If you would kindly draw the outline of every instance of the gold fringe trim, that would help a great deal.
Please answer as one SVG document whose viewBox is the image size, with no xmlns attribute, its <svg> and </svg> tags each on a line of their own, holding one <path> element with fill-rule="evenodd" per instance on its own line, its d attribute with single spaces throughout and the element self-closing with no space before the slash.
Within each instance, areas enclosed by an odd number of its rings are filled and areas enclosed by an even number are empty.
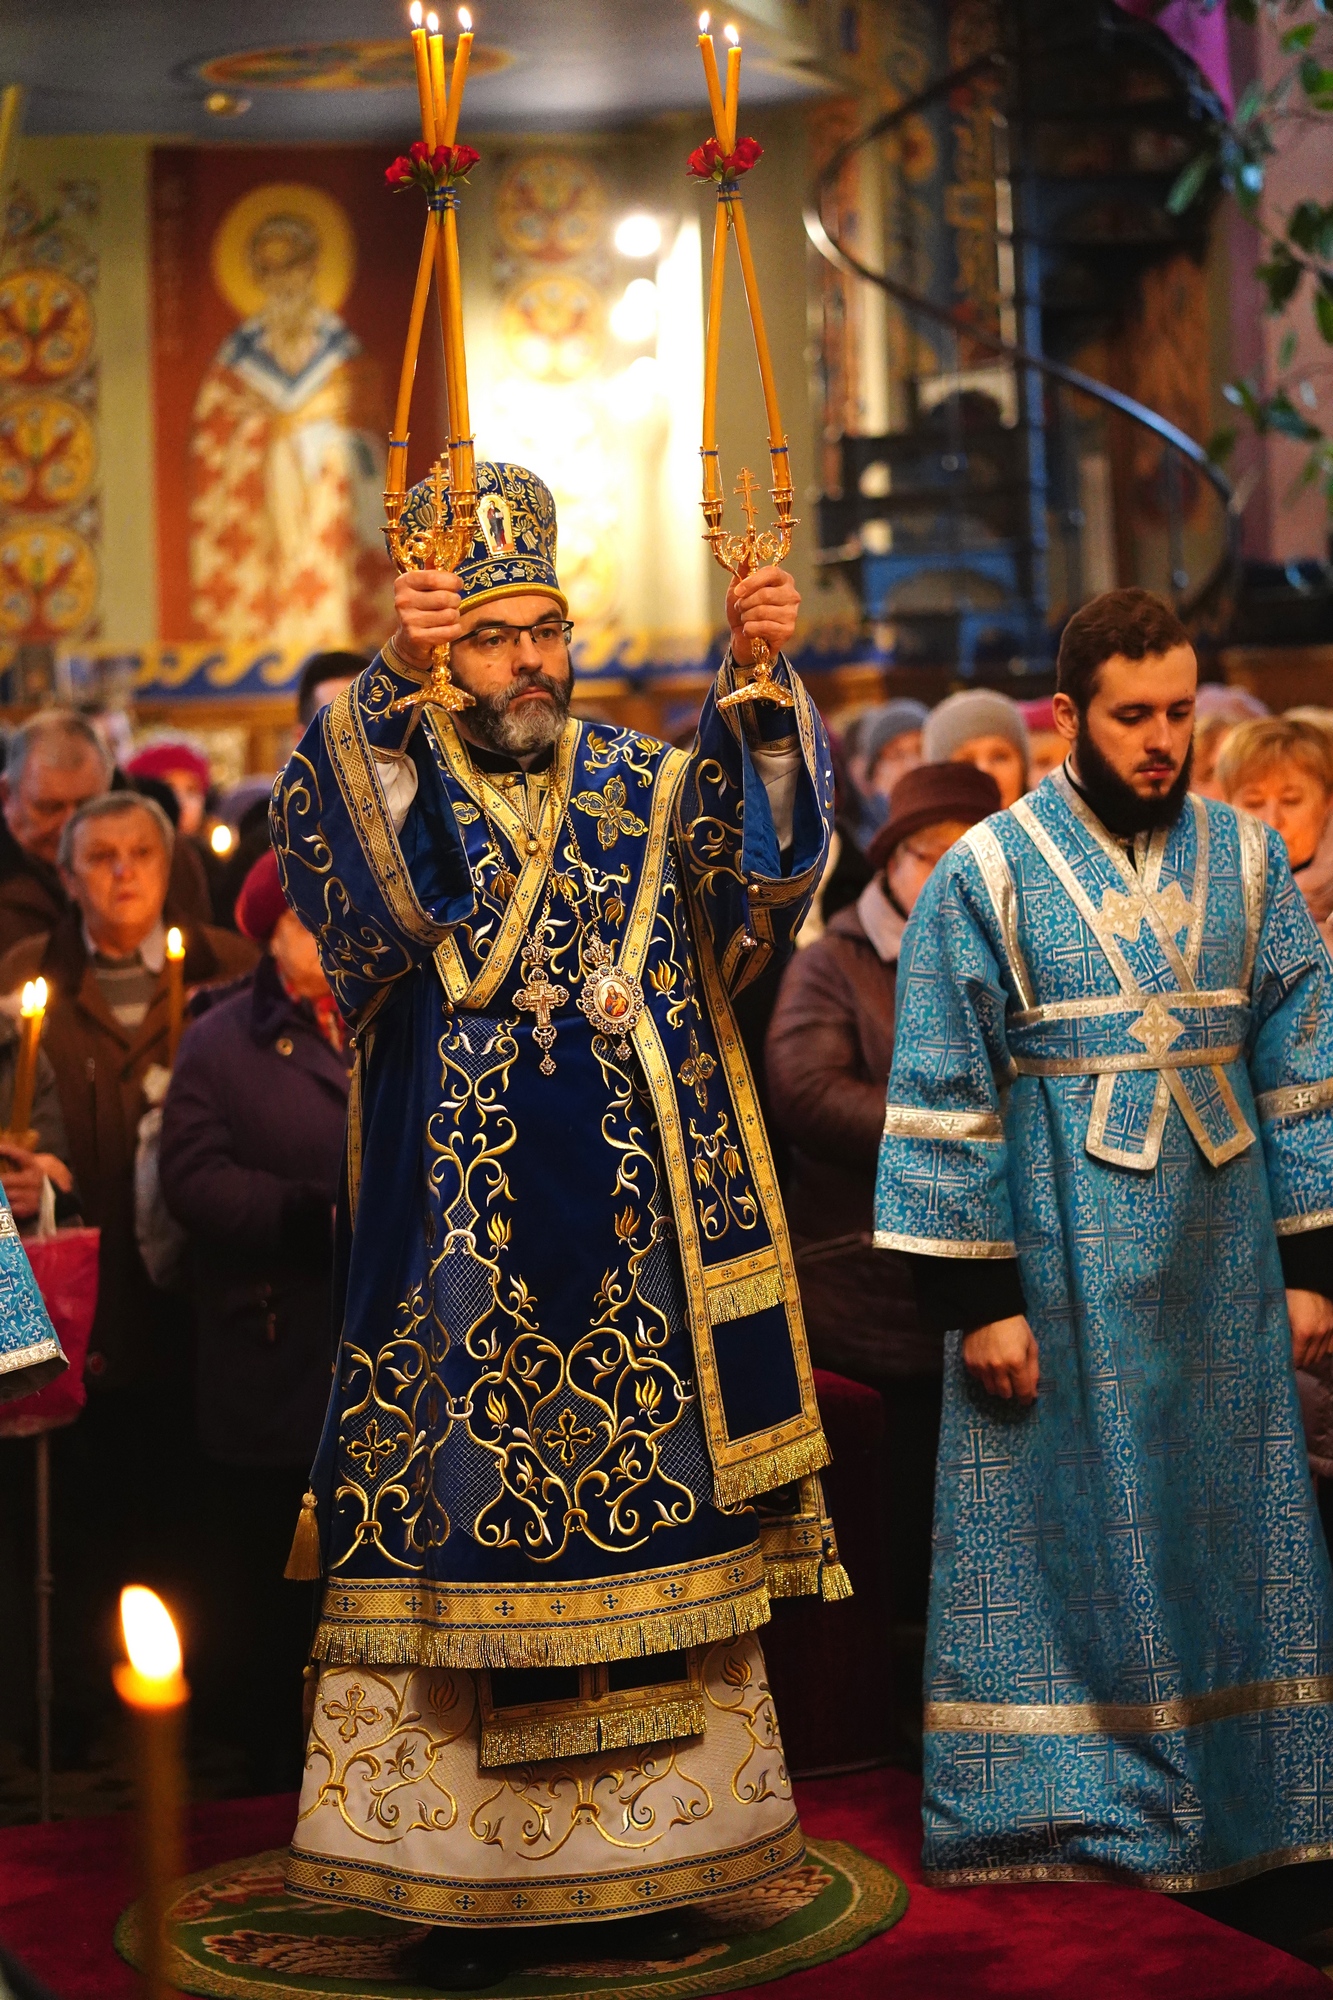
<svg viewBox="0 0 1333 2000">
<path fill-rule="evenodd" d="M 751 1276 L 731 1281 L 714 1288 L 705 1282 L 706 1307 L 710 1324 L 716 1326 L 755 1314 L 770 1307 L 783 1304 L 785 1296 L 781 1272 L 777 1268 Z"/>
<path fill-rule="evenodd" d="M 718 1508 L 732 1508 L 759 1494 L 772 1491 L 818 1470 L 830 1462 L 831 1456 L 822 1432 L 818 1430 L 792 1444 L 758 1454 L 734 1465 L 714 1468 L 714 1500 Z"/>
<path fill-rule="evenodd" d="M 765 1563 L 766 1583 L 771 1598 L 789 1598 L 819 1594 L 821 1562 L 820 1555 L 778 1557 Z"/>
<path fill-rule="evenodd" d="M 703 1696 L 694 1696 L 563 1718 L 536 1718 L 520 1723 L 485 1722 L 482 1727 L 479 1763 L 484 1768 L 503 1767 L 659 1743 L 705 1734 L 706 1710 Z"/>
<path fill-rule="evenodd" d="M 286 1580 L 313 1581 L 322 1575 L 321 1551 L 316 1516 L 317 1500 L 314 1492 L 308 1489 L 303 1497 L 286 1565 L 283 1573 Z"/>
<path fill-rule="evenodd" d="M 821 1599 L 826 1602 L 842 1601 L 851 1597 L 855 1593 L 848 1574 L 841 1562 L 821 1562 L 819 1583 Z"/>
<path fill-rule="evenodd" d="M 785 1556 L 766 1563 L 766 1582 L 770 1597 L 775 1599 L 818 1595 L 825 1603 L 849 1599 L 854 1593 L 848 1573 L 840 1562 L 826 1560 L 822 1555 L 809 1556 Z"/>
<path fill-rule="evenodd" d="M 403 1623 L 372 1627 L 322 1620 L 311 1653 L 326 1665 L 421 1666 L 473 1670 L 510 1667 L 575 1666 L 684 1650 L 737 1638 L 766 1624 L 771 1616 L 768 1590 L 762 1583 L 757 1589 L 727 1601 L 680 1613 L 656 1614 L 569 1631 L 554 1627 L 526 1631 L 457 1627 L 443 1629 Z"/>
</svg>

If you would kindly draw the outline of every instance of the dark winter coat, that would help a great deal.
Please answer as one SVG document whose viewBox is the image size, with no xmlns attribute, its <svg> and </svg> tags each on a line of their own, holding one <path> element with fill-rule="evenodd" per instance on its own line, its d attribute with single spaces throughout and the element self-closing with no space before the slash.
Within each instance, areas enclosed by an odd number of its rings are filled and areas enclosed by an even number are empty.
<svg viewBox="0 0 1333 2000">
<path fill-rule="evenodd" d="M 153 1362 L 152 1322 L 161 1297 L 150 1283 L 136 1242 L 134 1206 L 134 1168 L 139 1121 L 145 1109 L 143 1081 L 148 1068 L 167 1062 L 169 1023 L 168 981 L 164 966 L 141 1026 L 128 1029 L 112 1015 L 87 954 L 79 911 L 72 907 L 57 919 L 53 931 L 25 936 L 0 959 L 0 993 L 13 993 L 40 974 L 51 989 L 41 1043 L 57 1081 L 71 1164 L 85 1221 L 101 1230 L 98 1301 L 86 1368 L 95 1388 L 121 1388 L 135 1381 Z M 256 946 L 235 934 L 198 924 L 186 932 L 185 984 L 190 990 L 233 979 L 253 966 Z"/>
<path fill-rule="evenodd" d="M 941 1367 L 940 1342 L 919 1330 L 910 1278 L 896 1256 L 873 1248 L 874 1185 L 893 1047 L 896 959 L 885 961 L 870 939 L 856 903 L 835 914 L 822 937 L 796 955 L 786 970 L 765 1046 L 771 1114 L 791 1145 L 791 1176 L 786 1201 L 811 1352 L 816 1364 L 867 1382 L 932 1372 Z"/>
<path fill-rule="evenodd" d="M 217 1000 L 185 1032 L 165 1104 L 159 1158 L 166 1204 L 190 1237 L 192 1283 L 198 1330 L 198 1412 L 202 1447 L 211 1457 L 236 1465 L 307 1465 L 313 1457 L 328 1397 L 334 1348 L 330 1326 L 332 1212 L 342 1171 L 349 1065 L 319 1033 L 309 1007 L 289 999 L 268 956 L 245 987 Z"/>
</svg>

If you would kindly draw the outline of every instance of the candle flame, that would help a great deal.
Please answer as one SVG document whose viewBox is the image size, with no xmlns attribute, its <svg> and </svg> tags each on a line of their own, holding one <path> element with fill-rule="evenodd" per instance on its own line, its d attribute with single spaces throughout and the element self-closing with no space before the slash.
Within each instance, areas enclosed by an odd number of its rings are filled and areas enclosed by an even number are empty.
<svg viewBox="0 0 1333 2000">
<path fill-rule="evenodd" d="M 458 17 L 461 29 L 465 32 L 472 32 L 472 18 L 467 8 L 460 7 L 458 11 Z"/>
<path fill-rule="evenodd" d="M 423 11 L 421 0 L 413 0 L 409 10 L 410 18 L 414 27 L 420 28 L 423 21 Z"/>
<path fill-rule="evenodd" d="M 728 42 L 734 46 L 739 46 L 739 34 L 737 29 L 734 24 L 727 24 L 724 30 L 724 35 Z"/>
<path fill-rule="evenodd" d="M 23 1018 L 28 1019 L 41 1016 L 45 1010 L 48 998 L 48 987 L 44 979 L 39 979 L 25 983 L 22 993 L 21 1012 Z"/>
<path fill-rule="evenodd" d="M 185 949 L 182 932 L 178 927 L 173 926 L 167 931 L 165 947 L 167 957 L 174 960 L 184 959 Z"/>
<path fill-rule="evenodd" d="M 706 34 L 709 28 L 710 16 L 709 12 L 706 10 L 699 15 L 699 29 L 701 34 Z"/>
<path fill-rule="evenodd" d="M 137 1673 L 149 1680 L 170 1680 L 180 1672 L 182 1658 L 178 1635 L 166 1606 L 154 1592 L 143 1586 L 130 1585 L 121 1590 L 120 1613 L 124 1642 L 131 1664 Z"/>
<path fill-rule="evenodd" d="M 431 35 L 438 35 L 440 26 L 438 15 L 432 11 L 426 15 L 426 25 Z"/>
</svg>

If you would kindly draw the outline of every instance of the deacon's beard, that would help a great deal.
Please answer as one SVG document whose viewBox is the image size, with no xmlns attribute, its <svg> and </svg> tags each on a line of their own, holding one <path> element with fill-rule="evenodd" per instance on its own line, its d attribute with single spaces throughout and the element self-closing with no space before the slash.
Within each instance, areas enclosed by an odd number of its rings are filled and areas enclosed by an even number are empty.
<svg viewBox="0 0 1333 2000">
<path fill-rule="evenodd" d="M 1180 815 L 1189 788 L 1192 771 L 1192 744 L 1169 790 L 1156 797 L 1144 797 L 1119 775 L 1101 752 L 1088 730 L 1086 714 L 1080 714 L 1075 750 L 1078 779 L 1095 812 L 1110 832 L 1124 839 L 1172 825 Z"/>
<path fill-rule="evenodd" d="M 504 692 L 493 695 L 474 694 L 475 705 L 463 711 L 459 718 L 465 733 L 491 750 L 519 758 L 542 752 L 558 739 L 570 709 L 573 675 L 569 671 L 562 682 L 539 669 L 522 673 Z M 551 699 L 547 702 L 525 702 L 515 714 L 510 711 L 516 699 L 534 688 L 543 689 Z"/>
</svg>

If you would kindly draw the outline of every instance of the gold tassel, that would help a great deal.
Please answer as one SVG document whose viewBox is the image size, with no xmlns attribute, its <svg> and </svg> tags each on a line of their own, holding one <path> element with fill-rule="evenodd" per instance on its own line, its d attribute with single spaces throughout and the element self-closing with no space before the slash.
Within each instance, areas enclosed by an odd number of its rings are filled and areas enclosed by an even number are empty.
<svg viewBox="0 0 1333 2000">
<path fill-rule="evenodd" d="M 820 1595 L 825 1602 L 832 1602 L 850 1598 L 853 1594 L 853 1587 L 845 1567 L 839 1561 L 825 1562 L 820 1565 Z"/>
<path fill-rule="evenodd" d="M 321 1552 L 316 1516 L 317 1499 L 315 1493 L 308 1489 L 304 1495 L 289 1554 L 283 1574 L 287 1580 L 310 1581 L 316 1580 L 322 1575 Z"/>
</svg>

